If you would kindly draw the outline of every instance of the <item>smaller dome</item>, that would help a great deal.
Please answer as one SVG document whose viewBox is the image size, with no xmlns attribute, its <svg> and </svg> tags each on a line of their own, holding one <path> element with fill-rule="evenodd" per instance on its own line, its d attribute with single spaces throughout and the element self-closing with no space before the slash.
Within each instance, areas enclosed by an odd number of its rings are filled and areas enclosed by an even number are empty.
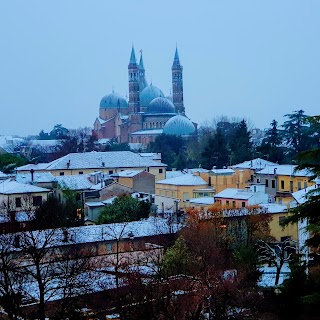
<svg viewBox="0 0 320 320">
<path fill-rule="evenodd" d="M 171 101 L 166 98 L 160 97 L 156 97 L 158 98 L 153 99 L 148 106 L 147 111 L 147 113 L 175 113 L 175 107 Z"/>
<path fill-rule="evenodd" d="M 149 103 L 154 99 L 158 97 L 164 97 L 164 95 L 160 89 L 155 86 L 151 85 L 149 85 L 142 90 L 140 94 L 140 106 L 143 107 L 148 107 Z"/>
<path fill-rule="evenodd" d="M 100 108 L 110 109 L 114 108 L 118 108 L 118 104 L 120 107 L 121 108 L 128 108 L 128 104 L 124 97 L 116 93 L 112 92 L 113 93 L 108 94 L 102 98 L 100 104 Z"/>
<path fill-rule="evenodd" d="M 191 121 L 186 117 L 181 115 L 176 115 L 168 120 L 165 125 L 163 129 L 163 133 L 165 134 L 176 135 L 191 135 L 195 133 L 195 127 Z"/>
</svg>

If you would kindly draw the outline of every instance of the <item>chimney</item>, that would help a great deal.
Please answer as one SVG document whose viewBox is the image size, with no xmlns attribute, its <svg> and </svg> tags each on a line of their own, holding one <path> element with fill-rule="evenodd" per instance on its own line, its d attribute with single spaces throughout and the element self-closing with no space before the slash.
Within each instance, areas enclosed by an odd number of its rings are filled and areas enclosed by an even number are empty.
<svg viewBox="0 0 320 320">
<path fill-rule="evenodd" d="M 31 181 L 34 182 L 34 169 L 32 169 L 30 170 L 31 176 Z"/>
</svg>

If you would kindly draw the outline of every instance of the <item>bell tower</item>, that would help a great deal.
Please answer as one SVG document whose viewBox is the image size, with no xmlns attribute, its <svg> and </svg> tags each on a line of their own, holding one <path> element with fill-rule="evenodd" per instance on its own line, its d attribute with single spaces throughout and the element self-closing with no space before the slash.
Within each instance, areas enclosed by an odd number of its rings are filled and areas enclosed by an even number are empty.
<svg viewBox="0 0 320 320">
<path fill-rule="evenodd" d="M 128 66 L 129 88 L 129 112 L 131 113 L 135 113 L 140 111 L 139 90 L 139 67 L 136 61 L 136 60 L 134 48 L 132 45 L 132 47 L 129 64 Z"/>
<path fill-rule="evenodd" d="M 183 69 L 182 65 L 180 63 L 178 51 L 177 46 L 176 49 L 175 54 L 172 66 L 172 85 L 173 103 L 175 107 L 177 113 L 184 113 L 185 111 L 183 99 L 183 76 L 182 78 Z"/>
</svg>

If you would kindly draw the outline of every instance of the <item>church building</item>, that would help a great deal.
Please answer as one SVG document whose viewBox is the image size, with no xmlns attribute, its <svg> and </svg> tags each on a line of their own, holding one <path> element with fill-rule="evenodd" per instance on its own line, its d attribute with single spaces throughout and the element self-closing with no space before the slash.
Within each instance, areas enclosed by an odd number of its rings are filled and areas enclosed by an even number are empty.
<svg viewBox="0 0 320 320">
<path fill-rule="evenodd" d="M 99 139 L 114 139 L 120 143 L 135 143 L 146 145 L 157 137 L 163 133 L 168 134 L 186 136 L 194 136 L 197 132 L 197 124 L 192 122 L 185 114 L 185 110 L 183 96 L 183 68 L 180 61 L 177 47 L 176 49 L 172 66 L 172 96 L 165 97 L 162 91 L 152 84 L 148 84 L 146 80 L 142 52 L 141 52 L 139 64 L 137 63 L 134 48 L 132 47 L 128 68 L 129 98 L 128 100 L 124 97 L 114 92 L 106 95 L 102 98 L 100 103 L 99 114 L 94 123 L 93 133 Z"/>
</svg>

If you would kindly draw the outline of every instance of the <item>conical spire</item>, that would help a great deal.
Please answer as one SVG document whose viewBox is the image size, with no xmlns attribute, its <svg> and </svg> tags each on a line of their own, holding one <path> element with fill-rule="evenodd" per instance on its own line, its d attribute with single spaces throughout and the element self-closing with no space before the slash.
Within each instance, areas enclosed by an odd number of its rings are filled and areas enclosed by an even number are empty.
<svg viewBox="0 0 320 320">
<path fill-rule="evenodd" d="M 176 47 L 175 54 L 173 64 L 173 66 L 179 66 L 180 64 L 179 56 L 177 46 Z"/>
<path fill-rule="evenodd" d="M 135 54 L 134 47 L 132 44 L 132 48 L 130 58 L 129 64 L 136 64 L 136 59 Z"/>
<path fill-rule="evenodd" d="M 142 50 L 140 50 L 140 57 L 139 68 L 140 70 L 144 70 L 143 58 L 142 54 Z"/>
</svg>

